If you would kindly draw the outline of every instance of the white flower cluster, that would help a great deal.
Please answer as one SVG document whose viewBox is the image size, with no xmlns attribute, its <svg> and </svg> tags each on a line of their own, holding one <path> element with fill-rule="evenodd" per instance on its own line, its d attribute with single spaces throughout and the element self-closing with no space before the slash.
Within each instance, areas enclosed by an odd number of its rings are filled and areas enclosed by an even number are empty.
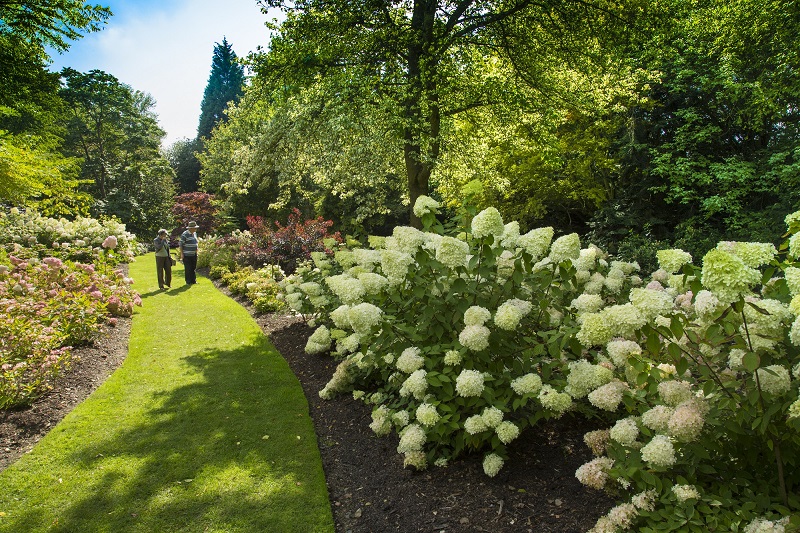
<svg viewBox="0 0 800 533">
<path fill-rule="evenodd" d="M 413 212 L 416 216 L 420 218 L 424 215 L 430 213 L 437 213 L 437 211 L 440 206 L 438 202 L 427 196 L 422 195 L 417 198 L 413 207 Z"/>
<path fill-rule="evenodd" d="M 525 234 L 520 236 L 517 240 L 517 245 L 526 251 L 536 260 L 541 259 L 547 252 L 550 247 L 554 234 L 554 230 L 551 226 L 532 230 Z"/>
<path fill-rule="evenodd" d="M 511 387 L 518 395 L 522 396 L 527 394 L 534 395 L 538 393 L 542 387 L 542 381 L 539 375 L 533 373 L 528 373 L 511 381 Z"/>
<path fill-rule="evenodd" d="M 672 312 L 674 305 L 673 299 L 667 292 L 642 288 L 633 288 L 630 292 L 629 298 L 634 307 L 644 316 L 646 320 L 651 320 L 660 315 L 667 315 Z"/>
<path fill-rule="evenodd" d="M 741 259 L 745 265 L 752 268 L 756 268 L 762 265 L 769 263 L 777 253 L 775 246 L 770 243 L 724 241 L 717 244 L 717 249 L 731 254 Z"/>
<path fill-rule="evenodd" d="M 642 415 L 641 419 L 644 426 L 658 433 L 667 433 L 669 426 L 669 422 L 672 416 L 674 409 L 664 405 L 656 405 L 644 413 Z"/>
<path fill-rule="evenodd" d="M 425 234 L 418 229 L 408 226 L 398 226 L 393 229 L 392 240 L 387 242 L 387 246 L 391 245 L 397 250 L 413 256 L 417 251 L 421 247 L 425 244 L 426 240 Z"/>
<path fill-rule="evenodd" d="M 518 437 L 520 433 L 518 426 L 513 423 L 509 421 L 503 421 L 495 427 L 495 431 L 500 441 L 504 444 L 508 444 Z"/>
<path fill-rule="evenodd" d="M 697 399 L 690 399 L 677 406 L 672 413 L 668 421 L 667 426 L 669 434 L 682 442 L 691 442 L 696 441 L 702 431 L 704 424 L 704 418 L 707 411 L 707 406 Z"/>
<path fill-rule="evenodd" d="M 518 326 L 520 322 L 532 309 L 532 303 L 518 299 L 512 299 L 501 304 L 495 314 L 494 321 L 497 326 L 501 329 L 509 331 L 514 331 Z"/>
<path fill-rule="evenodd" d="M 464 322 L 466 326 L 482 325 L 491 318 L 491 314 L 489 310 L 483 307 L 477 306 L 472 306 L 466 310 L 464 314 Z"/>
<path fill-rule="evenodd" d="M 470 350 L 477 352 L 484 350 L 489 347 L 489 340 L 490 332 L 488 328 L 482 325 L 470 325 L 465 327 L 459 335 L 459 341 L 461 345 Z"/>
<path fill-rule="evenodd" d="M 484 387 L 484 376 L 482 372 L 475 370 L 463 369 L 456 379 L 456 390 L 459 395 L 463 397 L 472 397 L 479 396 L 483 393 Z"/>
<path fill-rule="evenodd" d="M 489 453 L 484 459 L 483 464 L 483 468 L 484 472 L 487 476 L 492 477 L 496 476 L 503 467 L 504 461 L 500 456 L 494 453 Z"/>
<path fill-rule="evenodd" d="M 775 397 L 781 396 L 791 389 L 791 385 L 789 371 L 781 365 L 770 365 L 763 368 L 759 368 L 756 372 L 761 389 Z"/>
<path fill-rule="evenodd" d="M 469 247 L 467 243 L 461 240 L 451 237 L 443 236 L 439 241 L 436 250 L 436 259 L 445 265 L 451 268 L 466 266 Z"/>
<path fill-rule="evenodd" d="M 543 407 L 552 411 L 557 418 L 564 414 L 572 405 L 572 398 L 568 393 L 559 392 L 549 385 L 544 385 L 539 392 L 538 398 Z"/>
<path fill-rule="evenodd" d="M 617 421 L 616 423 L 610 430 L 609 435 L 611 439 L 625 446 L 632 446 L 636 441 L 639 435 L 639 430 L 637 422 L 634 418 L 628 418 Z"/>
<path fill-rule="evenodd" d="M 680 271 L 683 266 L 692 262 L 692 255 L 680 249 L 667 249 L 665 250 L 660 250 L 656 252 L 656 257 L 661 268 L 668 273 L 672 274 Z"/>
<path fill-rule="evenodd" d="M 405 281 L 409 266 L 415 261 L 411 254 L 396 250 L 390 249 L 383 249 L 381 252 L 381 265 L 382 271 L 389 281 L 390 285 L 398 285 Z"/>
<path fill-rule="evenodd" d="M 363 284 L 357 279 L 345 274 L 331 276 L 326 278 L 325 281 L 333 293 L 345 304 L 351 305 L 360 302 L 365 294 L 365 290 Z"/>
<path fill-rule="evenodd" d="M 575 475 L 578 480 L 584 485 L 598 490 L 602 490 L 609 479 L 608 471 L 613 467 L 614 461 L 608 457 L 597 457 L 577 469 Z"/>
<path fill-rule="evenodd" d="M 591 450 L 594 456 L 602 456 L 605 452 L 610 439 L 610 432 L 607 428 L 606 430 L 596 430 L 588 432 L 584 435 L 584 442 Z"/>
<path fill-rule="evenodd" d="M 689 382 L 679 381 L 671 380 L 673 381 L 665 381 L 658 384 L 658 392 L 662 400 L 666 405 L 675 407 L 693 397 Z"/>
<path fill-rule="evenodd" d="M 557 264 L 569 259 L 570 260 L 579 258 L 581 247 L 579 237 L 577 233 L 573 233 L 557 238 L 552 244 L 550 251 L 549 258 L 553 263 Z"/>
<path fill-rule="evenodd" d="M 392 428 L 391 417 L 389 409 L 382 405 L 372 411 L 372 422 L 369 426 L 377 436 L 384 436 L 389 434 Z"/>
<path fill-rule="evenodd" d="M 305 349 L 305 352 L 312 355 L 326 352 L 331 348 L 331 341 L 330 332 L 326 326 L 322 325 L 317 328 L 308 339 Z"/>
<path fill-rule="evenodd" d="M 684 502 L 688 500 L 693 499 L 699 500 L 701 497 L 700 493 L 694 485 L 683 485 L 679 484 L 672 487 L 672 491 L 675 495 L 677 500 L 680 502 Z"/>
<path fill-rule="evenodd" d="M 634 520 L 639 514 L 638 510 L 633 503 L 624 503 L 614 507 L 604 516 L 600 518 L 592 529 L 587 533 L 616 533 L 622 530 L 626 530 L 630 528 Z"/>
<path fill-rule="evenodd" d="M 379 274 L 371 272 L 364 272 L 359 274 L 357 278 L 361 283 L 367 295 L 378 295 L 388 286 L 389 280 L 385 277 Z"/>
<path fill-rule="evenodd" d="M 671 440 L 667 435 L 655 435 L 652 440 L 641 449 L 641 455 L 643 460 L 651 466 L 666 468 L 672 466 L 676 461 L 675 450 Z"/>
<path fill-rule="evenodd" d="M 601 409 L 612 412 L 616 411 L 623 398 L 624 394 L 629 388 L 627 384 L 619 380 L 615 380 L 599 387 L 588 394 L 588 399 L 592 405 Z"/>
<path fill-rule="evenodd" d="M 445 365 L 451 366 L 455 366 L 460 364 L 462 360 L 462 357 L 459 351 L 455 350 L 448 350 L 445 354 L 443 361 Z"/>
<path fill-rule="evenodd" d="M 350 364 L 352 364 L 350 360 L 346 359 L 339 364 L 330 380 L 319 393 L 320 398 L 327 400 L 332 399 L 336 393 L 345 391 L 348 386 L 352 384 L 354 378 L 349 371 Z"/>
<path fill-rule="evenodd" d="M 789 517 L 785 517 L 779 520 L 773 521 L 763 518 L 757 518 L 754 520 L 743 529 L 743 533 L 785 533 L 785 527 L 789 521 Z"/>
<path fill-rule="evenodd" d="M 423 399 L 427 390 L 428 385 L 426 377 L 427 373 L 425 370 L 420 369 L 413 372 L 403 383 L 399 392 L 402 397 L 406 397 L 410 395 L 419 400 Z"/>
<path fill-rule="evenodd" d="M 361 335 L 369 334 L 371 330 L 380 324 L 382 317 L 382 310 L 373 304 L 367 303 L 362 303 L 351 307 L 348 311 L 348 319 L 351 326 L 355 332 Z"/>
<path fill-rule="evenodd" d="M 481 414 L 481 417 L 485 425 L 489 428 L 494 428 L 500 424 L 503 420 L 504 414 L 501 410 L 493 406 L 485 408 Z"/>
<path fill-rule="evenodd" d="M 467 418 L 464 423 L 464 428 L 470 435 L 474 435 L 480 433 L 489 429 L 481 415 L 474 415 Z"/>
<path fill-rule="evenodd" d="M 416 451 L 420 451 L 426 442 L 427 438 L 425 431 L 419 424 L 412 423 L 405 427 L 400 434 L 401 437 L 397 449 L 398 453 L 404 453 Z"/>
<path fill-rule="evenodd" d="M 570 306 L 580 314 L 598 312 L 603 306 L 603 298 L 598 294 L 591 294 L 583 293 L 571 302 Z"/>
<path fill-rule="evenodd" d="M 471 224 L 472 233 L 475 238 L 482 238 L 491 235 L 498 237 L 502 236 L 505 229 L 502 217 L 495 207 L 490 207 L 485 209 L 473 217 Z"/>
<path fill-rule="evenodd" d="M 398 370 L 407 374 L 410 374 L 423 367 L 425 361 L 424 357 L 420 356 L 421 350 L 415 347 L 410 347 L 405 349 L 397 359 L 396 364 Z"/>
<path fill-rule="evenodd" d="M 416 409 L 416 418 L 423 426 L 434 426 L 441 418 L 435 406 L 427 403 L 423 403 Z"/>
<path fill-rule="evenodd" d="M 567 386 L 565 390 L 569 395 L 576 399 L 585 397 L 590 391 L 608 383 L 613 379 L 613 372 L 604 366 L 596 365 L 584 360 L 571 362 L 568 366 L 569 372 L 567 379 Z"/>
</svg>

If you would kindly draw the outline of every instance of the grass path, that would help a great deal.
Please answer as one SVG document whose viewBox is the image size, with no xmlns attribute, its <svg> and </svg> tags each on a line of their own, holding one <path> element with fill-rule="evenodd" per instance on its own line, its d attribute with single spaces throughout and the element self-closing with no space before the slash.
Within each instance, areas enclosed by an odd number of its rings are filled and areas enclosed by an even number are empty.
<svg viewBox="0 0 800 533">
<path fill-rule="evenodd" d="M 174 270 L 173 289 L 162 293 L 157 287 L 152 253 L 135 261 L 129 270 L 145 303 L 134 316 L 128 356 L 123 366 L 58 425 L 32 451 L 0 474 L 0 531 L 127 532 L 333 532 L 333 522 L 318 449 L 305 398 L 295 376 L 246 311 L 203 278 L 192 287 L 184 286 L 181 264 Z"/>
</svg>

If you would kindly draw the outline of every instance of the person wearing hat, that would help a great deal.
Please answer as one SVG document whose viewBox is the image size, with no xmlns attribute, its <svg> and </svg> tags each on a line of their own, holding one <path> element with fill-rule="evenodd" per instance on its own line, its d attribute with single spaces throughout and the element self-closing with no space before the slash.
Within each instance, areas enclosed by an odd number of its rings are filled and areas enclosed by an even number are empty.
<svg viewBox="0 0 800 533">
<path fill-rule="evenodd" d="M 199 225 L 194 221 L 190 221 L 187 225 L 187 229 L 181 234 L 179 245 L 179 258 L 184 262 L 185 278 L 186 285 L 196 284 L 196 273 L 198 246 L 199 238 L 195 235 Z"/>
<path fill-rule="evenodd" d="M 154 241 L 158 284 L 161 290 L 170 288 L 172 275 L 171 269 L 172 265 L 172 259 L 170 255 L 169 240 L 168 234 L 166 229 L 160 229 L 157 237 Z"/>
</svg>

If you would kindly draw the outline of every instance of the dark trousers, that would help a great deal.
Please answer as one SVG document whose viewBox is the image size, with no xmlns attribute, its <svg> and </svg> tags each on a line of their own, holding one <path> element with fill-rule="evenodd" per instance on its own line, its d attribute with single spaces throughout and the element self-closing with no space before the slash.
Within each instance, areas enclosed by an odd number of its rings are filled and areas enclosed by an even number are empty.
<svg viewBox="0 0 800 533">
<path fill-rule="evenodd" d="M 190 255 L 184 255 L 183 260 L 185 271 L 185 280 L 186 284 L 196 284 L 196 274 L 195 272 L 197 264 L 197 255 L 188 256 Z"/>
<path fill-rule="evenodd" d="M 157 275 L 159 288 L 163 289 L 165 285 L 170 287 L 172 278 L 172 274 L 171 270 L 172 268 L 171 257 L 166 257 L 156 256 L 156 261 Z"/>
</svg>

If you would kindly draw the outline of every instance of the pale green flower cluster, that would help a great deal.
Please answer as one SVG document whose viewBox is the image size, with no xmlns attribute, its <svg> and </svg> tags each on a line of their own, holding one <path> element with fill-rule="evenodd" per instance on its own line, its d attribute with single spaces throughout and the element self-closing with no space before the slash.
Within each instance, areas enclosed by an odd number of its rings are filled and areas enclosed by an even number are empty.
<svg viewBox="0 0 800 533">
<path fill-rule="evenodd" d="M 588 432 L 584 435 L 584 442 L 591 450 L 595 456 L 602 456 L 605 452 L 610 439 L 610 431 L 606 429 L 604 430 L 596 430 Z"/>
<path fill-rule="evenodd" d="M 456 392 L 463 397 L 473 397 L 480 396 L 484 389 L 484 376 L 482 372 L 475 370 L 463 369 L 456 379 Z"/>
<path fill-rule="evenodd" d="M 405 349 L 397 359 L 396 366 L 403 373 L 410 374 L 420 369 L 424 366 L 425 358 L 419 355 L 421 352 L 419 348 L 414 347 L 410 347 Z"/>
<path fill-rule="evenodd" d="M 512 299 L 501 304 L 495 314 L 494 321 L 497 326 L 501 329 L 509 331 L 514 331 L 518 326 L 520 322 L 532 309 L 532 303 L 518 299 Z"/>
<path fill-rule="evenodd" d="M 399 392 L 400 396 L 405 397 L 410 395 L 418 400 L 422 400 L 424 397 L 428 387 L 427 378 L 426 380 L 427 371 L 420 369 L 413 372 L 403 383 Z"/>
<path fill-rule="evenodd" d="M 421 247 L 425 244 L 426 240 L 425 234 L 418 229 L 408 226 L 398 226 L 393 229 L 392 241 L 387 240 L 387 248 L 394 248 L 399 251 L 413 256 L 417 251 Z"/>
<path fill-rule="evenodd" d="M 692 255 L 680 249 L 668 249 L 666 250 L 660 250 L 656 252 L 656 257 L 661 268 L 668 273 L 672 274 L 680 271 L 683 266 L 692 262 Z"/>
<path fill-rule="evenodd" d="M 351 305 L 361 302 L 365 293 L 365 289 L 359 280 L 346 274 L 341 274 L 332 276 L 326 278 L 325 281 L 331 290 L 343 303 Z"/>
<path fill-rule="evenodd" d="M 367 303 L 362 303 L 351 307 L 348 311 L 348 319 L 351 326 L 355 332 L 361 335 L 365 335 L 369 333 L 377 326 L 381 323 L 382 315 L 382 310 L 373 304 Z"/>
<path fill-rule="evenodd" d="M 518 221 L 513 221 L 505 224 L 503 233 L 501 237 L 501 247 L 511 250 L 517 248 L 517 241 L 520 236 L 520 226 Z"/>
<path fill-rule="evenodd" d="M 539 393 L 538 398 L 543 407 L 553 412 L 557 418 L 564 414 L 568 410 L 572 407 L 572 398 L 568 393 L 559 392 L 549 385 L 544 385 Z"/>
<path fill-rule="evenodd" d="M 672 466 L 676 462 L 675 451 L 671 440 L 668 436 L 662 435 L 656 435 L 652 440 L 641 449 L 641 455 L 643 460 L 651 466 L 664 468 Z"/>
<path fill-rule="evenodd" d="M 565 390 L 571 397 L 577 399 L 585 397 L 590 392 L 595 389 L 610 382 L 613 378 L 613 372 L 604 366 L 596 365 L 584 360 L 568 363 L 569 373 L 567 377 L 567 386 Z"/>
<path fill-rule="evenodd" d="M 461 240 L 451 237 L 443 236 L 439 241 L 436 250 L 435 258 L 445 265 L 451 268 L 466 266 L 469 247 L 467 243 Z"/>
<path fill-rule="evenodd" d="M 675 485 L 672 487 L 672 491 L 675 495 L 676 499 L 680 502 L 684 502 L 688 500 L 693 499 L 699 500 L 701 497 L 700 493 L 694 485 Z"/>
<path fill-rule="evenodd" d="M 644 413 L 641 418 L 643 425 L 657 433 L 667 433 L 669 429 L 669 422 L 672 416 L 674 409 L 664 405 L 656 405 Z"/>
<path fill-rule="evenodd" d="M 786 393 L 791 389 L 791 385 L 789 371 L 781 365 L 769 365 L 769 366 L 755 370 L 761 390 L 777 397 L 781 396 Z"/>
<path fill-rule="evenodd" d="M 350 360 L 346 359 L 337 366 L 331 379 L 319 393 L 320 398 L 327 400 L 332 399 L 336 393 L 344 392 L 353 382 L 354 376 L 350 373 L 349 368 L 352 364 Z"/>
<path fill-rule="evenodd" d="M 789 240 L 789 255 L 794 259 L 800 259 L 800 233 L 795 233 Z"/>
<path fill-rule="evenodd" d="M 536 260 L 541 259 L 548 251 L 554 235 L 554 231 L 552 227 L 546 227 L 531 230 L 517 239 L 517 245 L 526 251 Z"/>
<path fill-rule="evenodd" d="M 491 312 L 486 308 L 478 306 L 472 306 L 466 310 L 464 314 L 464 322 L 466 326 L 482 325 L 491 318 Z"/>
<path fill-rule="evenodd" d="M 400 440 L 397 449 L 398 453 L 404 453 L 422 450 L 422 448 L 427 440 L 426 434 L 423 428 L 418 424 L 412 423 L 405 427 L 400 433 Z"/>
<path fill-rule="evenodd" d="M 489 346 L 489 339 L 490 333 L 489 329 L 481 325 L 470 325 L 465 327 L 459 335 L 459 341 L 461 345 L 470 350 L 477 352 L 484 350 Z"/>
<path fill-rule="evenodd" d="M 588 394 L 588 399 L 592 405 L 604 410 L 612 412 L 616 410 L 621 402 L 625 391 L 629 389 L 627 384 L 619 380 L 615 380 L 596 389 Z"/>
<path fill-rule="evenodd" d="M 369 427 L 377 436 L 384 436 L 389 434 L 392 428 L 391 415 L 389 409 L 382 405 L 373 410 L 372 415 L 372 422 Z"/>
<path fill-rule="evenodd" d="M 597 312 L 604 306 L 603 298 L 598 294 L 590 294 L 584 293 L 572 300 L 570 307 L 576 310 L 580 314 Z"/>
<path fill-rule="evenodd" d="M 579 237 L 577 233 L 574 233 L 562 236 L 555 240 L 552 244 L 548 258 L 554 263 L 557 264 L 567 260 L 578 259 L 580 255 L 581 246 Z"/>
<path fill-rule="evenodd" d="M 613 332 L 606 321 L 604 316 L 600 313 L 585 313 L 583 317 L 580 329 L 576 336 L 577 340 L 585 347 L 590 347 L 605 344 L 613 337 Z"/>
<path fill-rule="evenodd" d="M 503 420 L 504 415 L 502 411 L 494 406 L 486 407 L 481 414 L 481 417 L 485 425 L 489 428 L 494 428 L 500 424 Z"/>
<path fill-rule="evenodd" d="M 647 321 L 640 311 L 631 303 L 608 306 L 597 313 L 587 313 L 582 316 L 581 328 L 576 337 L 581 344 L 587 347 L 605 344 L 613 337 L 632 337 L 636 331 L 645 325 Z"/>
<path fill-rule="evenodd" d="M 326 352 L 330 349 L 332 340 L 331 342 L 330 332 L 326 326 L 322 325 L 317 328 L 308 339 L 305 349 L 305 352 L 312 355 Z"/>
<path fill-rule="evenodd" d="M 430 213 L 436 214 L 440 204 L 436 201 L 429 197 L 424 195 L 420 195 L 417 199 L 414 204 L 413 208 L 413 212 L 416 216 L 420 218 L 424 215 Z"/>
<path fill-rule="evenodd" d="M 450 366 L 455 366 L 460 364 L 462 360 L 462 357 L 459 351 L 455 350 L 448 350 L 445 355 L 443 359 L 444 364 Z"/>
<path fill-rule="evenodd" d="M 614 461 L 608 457 L 598 457 L 584 464 L 576 470 L 575 476 L 582 484 L 601 491 L 606 485 L 609 479 L 608 471 L 614 466 Z"/>
<path fill-rule="evenodd" d="M 642 288 L 633 288 L 630 292 L 629 298 L 634 307 L 639 310 L 645 319 L 649 321 L 660 315 L 667 315 L 673 311 L 674 304 L 673 299 L 667 292 Z"/>
<path fill-rule="evenodd" d="M 704 425 L 704 419 L 706 408 L 699 400 L 693 399 L 684 402 L 677 406 L 672 413 L 667 423 L 669 435 L 674 437 L 681 442 L 693 442 L 699 437 Z"/>
<path fill-rule="evenodd" d="M 628 530 L 632 524 L 634 519 L 640 514 L 632 503 L 624 503 L 614 507 L 604 516 L 599 519 L 595 525 L 588 533 L 616 533 L 621 530 Z"/>
<path fill-rule="evenodd" d="M 639 435 L 639 429 L 636 420 L 633 418 L 628 418 L 617 421 L 616 423 L 610 430 L 609 437 L 613 440 L 625 446 L 632 446 L 636 441 Z"/>
<path fill-rule="evenodd" d="M 357 258 L 353 252 L 349 250 L 339 250 L 334 253 L 334 260 L 345 269 L 350 268 L 358 264 Z"/>
<path fill-rule="evenodd" d="M 394 425 L 400 428 L 402 428 L 408 425 L 410 421 L 410 416 L 408 412 L 404 410 L 399 410 L 391 415 L 391 420 Z"/>
<path fill-rule="evenodd" d="M 628 358 L 632 356 L 640 356 L 642 352 L 641 346 L 637 343 L 633 341 L 621 339 L 613 339 L 606 346 L 606 350 L 609 356 L 609 357 L 616 367 L 623 368 L 628 364 Z"/>
<path fill-rule="evenodd" d="M 508 444 L 518 437 L 520 433 L 519 427 L 513 423 L 509 421 L 503 421 L 495 427 L 495 431 L 500 441 L 504 444 Z"/>
<path fill-rule="evenodd" d="M 487 476 L 492 477 L 496 476 L 503 467 L 504 461 L 500 456 L 494 453 L 489 453 L 484 459 L 483 464 L 483 468 L 484 472 Z"/>
<path fill-rule="evenodd" d="M 430 427 L 435 425 L 441 418 L 434 405 L 427 403 L 423 403 L 416 409 L 416 418 L 422 425 Z"/>
<path fill-rule="evenodd" d="M 478 433 L 488 430 L 488 428 L 481 415 L 474 415 L 469 417 L 465 420 L 464 427 L 465 431 L 471 435 L 474 435 Z"/>
<path fill-rule="evenodd" d="M 534 395 L 538 393 L 542 386 L 542 382 L 541 377 L 533 373 L 528 373 L 511 381 L 511 387 L 518 395 L 522 396 L 528 394 Z"/>
<path fill-rule="evenodd" d="M 485 209 L 473 217 L 471 224 L 472 235 L 478 239 L 491 235 L 498 237 L 503 235 L 505 229 L 502 217 L 497 209 L 493 207 Z"/>
<path fill-rule="evenodd" d="M 790 405 L 788 412 L 788 417 L 793 419 L 800 418 L 800 398 L 799 398 Z"/>
<path fill-rule="evenodd" d="M 761 280 L 761 275 L 759 271 L 749 266 L 738 256 L 719 249 L 713 249 L 704 256 L 701 277 L 702 284 L 715 295 L 720 302 L 730 303 L 749 293 L 752 287 L 758 284 Z"/>
<path fill-rule="evenodd" d="M 357 278 L 361 283 L 367 295 L 376 295 L 381 293 L 389 284 L 389 280 L 385 277 L 379 274 L 370 272 L 359 273 Z"/>
<path fill-rule="evenodd" d="M 671 380 L 669 381 L 665 381 L 658 384 L 658 392 L 663 402 L 668 406 L 675 407 L 684 402 L 694 397 L 688 382 L 682 381 Z"/>
<path fill-rule="evenodd" d="M 415 261 L 411 254 L 396 250 L 390 249 L 383 249 L 381 252 L 381 263 L 382 271 L 391 285 L 398 285 L 404 282 L 410 265 Z"/>
<path fill-rule="evenodd" d="M 724 241 L 717 244 L 717 249 L 730 253 L 740 258 L 748 267 L 755 268 L 767 264 L 774 258 L 777 253 L 775 245 L 768 243 Z"/>
<path fill-rule="evenodd" d="M 790 266 L 785 269 L 784 274 L 787 283 L 789 288 L 790 293 L 794 296 L 800 294 L 800 268 Z"/>
</svg>

